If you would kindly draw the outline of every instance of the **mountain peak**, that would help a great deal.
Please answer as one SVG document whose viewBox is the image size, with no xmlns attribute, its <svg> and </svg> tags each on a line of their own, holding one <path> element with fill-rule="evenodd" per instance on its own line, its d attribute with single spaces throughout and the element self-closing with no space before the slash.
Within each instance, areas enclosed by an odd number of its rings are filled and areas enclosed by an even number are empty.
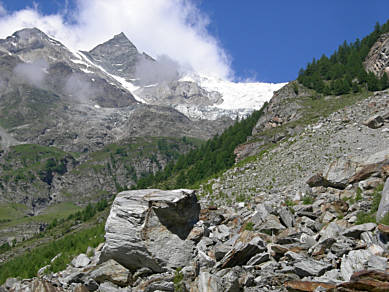
<svg viewBox="0 0 389 292">
<path fill-rule="evenodd" d="M 103 43 L 97 46 L 89 52 L 93 54 L 94 52 L 110 50 L 114 47 L 116 49 L 120 48 L 122 50 L 129 50 L 129 51 L 138 53 L 138 51 L 136 47 L 127 37 L 122 31 L 120 34 L 114 35 L 114 37 Z"/>
<path fill-rule="evenodd" d="M 97 46 L 90 51 L 85 54 L 90 58 L 90 60 L 101 66 L 108 72 L 115 75 L 122 77 L 129 78 L 133 78 L 137 61 L 143 56 L 138 52 L 136 47 L 127 37 L 122 31 L 109 40 Z"/>
<path fill-rule="evenodd" d="M 39 29 L 35 27 L 31 28 L 25 28 L 17 31 L 10 37 L 18 37 L 22 39 L 34 37 L 38 37 L 42 38 L 49 39 L 49 38 L 44 32 Z"/>
<path fill-rule="evenodd" d="M 125 34 L 123 33 L 125 32 L 122 32 L 114 36 L 114 39 L 124 39 L 129 40 Z"/>
</svg>

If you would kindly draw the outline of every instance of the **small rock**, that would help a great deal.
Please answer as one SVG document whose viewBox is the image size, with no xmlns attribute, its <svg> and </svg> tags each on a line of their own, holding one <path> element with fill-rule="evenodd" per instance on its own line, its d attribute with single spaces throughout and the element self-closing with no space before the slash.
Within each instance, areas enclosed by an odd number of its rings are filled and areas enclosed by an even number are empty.
<svg viewBox="0 0 389 292">
<path fill-rule="evenodd" d="M 374 255 L 378 256 L 382 256 L 384 252 L 384 249 L 378 245 L 374 244 L 373 243 L 370 247 L 369 245 L 368 251 L 370 252 Z"/>
<path fill-rule="evenodd" d="M 265 233 L 270 235 L 274 234 L 278 234 L 281 231 L 286 229 L 286 227 L 281 224 L 277 216 L 273 215 L 268 215 L 270 216 L 266 217 L 265 222 L 262 224 L 257 228 L 260 232 Z"/>
<path fill-rule="evenodd" d="M 88 256 L 85 255 L 85 254 L 81 254 L 79 255 L 73 259 L 71 263 L 74 267 L 78 268 L 82 268 L 87 266 L 91 261 Z"/>
<path fill-rule="evenodd" d="M 373 129 L 377 129 L 383 126 L 384 124 L 384 118 L 382 116 L 378 115 L 374 115 L 362 123 L 366 126 Z"/>
<path fill-rule="evenodd" d="M 218 261 L 219 261 L 231 250 L 231 246 L 226 245 L 221 243 L 217 244 L 216 244 L 214 248 L 215 259 Z"/>
<path fill-rule="evenodd" d="M 345 281 L 349 281 L 353 273 L 356 272 L 361 271 L 365 269 L 368 262 L 368 261 L 372 255 L 368 250 L 351 250 L 348 255 L 343 255 L 341 263 L 341 272 L 342 276 Z"/>
<path fill-rule="evenodd" d="M 314 276 L 320 276 L 324 274 L 324 273 L 332 268 L 331 264 L 311 259 L 302 259 L 304 260 L 299 261 L 294 264 L 294 269 L 295 273 L 301 277 Z"/>
<path fill-rule="evenodd" d="M 345 230 L 342 234 L 344 236 L 351 237 L 359 240 L 361 233 L 371 231 L 375 229 L 377 225 L 374 223 L 366 223 L 364 224 L 356 225 L 350 228 Z"/>
<path fill-rule="evenodd" d="M 294 226 L 294 217 L 292 213 L 290 212 L 289 208 L 285 207 L 281 207 L 278 213 L 280 217 L 281 221 L 285 226 L 289 228 Z"/>
<path fill-rule="evenodd" d="M 201 292 L 222 292 L 223 288 L 221 284 L 221 279 L 207 272 L 201 272 L 198 278 L 198 291 Z"/>
<path fill-rule="evenodd" d="M 126 286 L 129 282 L 131 278 L 131 274 L 128 269 L 125 268 L 115 261 L 111 259 L 98 266 L 90 272 L 90 277 L 99 283 L 107 281 L 111 282 L 120 286 Z"/>
<path fill-rule="evenodd" d="M 382 192 L 381 200 L 379 206 L 376 216 L 376 221 L 379 222 L 383 219 L 388 212 L 389 210 L 389 178 L 388 178 L 385 183 L 384 188 Z"/>
<path fill-rule="evenodd" d="M 244 231 L 237 240 L 232 248 L 217 265 L 215 268 L 227 268 L 246 264 L 248 260 L 249 260 L 256 254 L 260 252 L 264 252 L 266 250 L 264 241 L 260 237 L 256 236 L 254 232 Z"/>
<path fill-rule="evenodd" d="M 259 265 L 270 260 L 270 254 L 266 252 L 264 253 L 260 253 L 252 257 L 247 263 L 248 266 L 252 266 Z"/>
<path fill-rule="evenodd" d="M 301 291 L 302 292 L 313 292 L 317 291 L 317 288 L 321 287 L 327 289 L 332 289 L 336 288 L 336 285 L 328 283 L 319 282 L 301 281 L 289 281 L 284 284 L 285 288 L 289 291 L 293 291 L 297 292 Z"/>
</svg>

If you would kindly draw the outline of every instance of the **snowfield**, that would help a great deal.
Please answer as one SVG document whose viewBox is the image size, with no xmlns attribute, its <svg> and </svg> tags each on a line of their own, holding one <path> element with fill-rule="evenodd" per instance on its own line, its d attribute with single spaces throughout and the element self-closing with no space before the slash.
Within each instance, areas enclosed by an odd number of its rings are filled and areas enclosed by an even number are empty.
<svg viewBox="0 0 389 292">
<path fill-rule="evenodd" d="M 208 91 L 217 91 L 223 96 L 223 103 L 214 106 L 221 109 L 230 110 L 247 109 L 256 110 L 260 109 L 265 102 L 270 100 L 273 95 L 273 92 L 278 90 L 287 83 L 273 83 L 251 82 L 239 82 L 237 83 L 215 77 L 197 75 L 191 74 L 193 75 L 188 75 L 180 79 L 182 81 L 190 81 L 198 83 L 203 88 Z"/>
</svg>

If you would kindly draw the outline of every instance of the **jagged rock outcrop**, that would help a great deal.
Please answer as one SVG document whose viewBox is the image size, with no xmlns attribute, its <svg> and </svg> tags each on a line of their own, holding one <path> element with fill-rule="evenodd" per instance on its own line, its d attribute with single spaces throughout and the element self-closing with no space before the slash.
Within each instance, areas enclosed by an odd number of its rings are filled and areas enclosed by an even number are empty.
<svg viewBox="0 0 389 292">
<path fill-rule="evenodd" d="M 270 128 L 274 128 L 293 121 L 300 119 L 302 114 L 298 111 L 301 107 L 298 102 L 300 97 L 308 96 L 311 92 L 307 89 L 299 85 L 297 80 L 286 85 L 279 90 L 275 92 L 264 111 L 264 115 L 261 116 L 253 130 L 253 137 L 258 133 L 264 129 Z"/>
<path fill-rule="evenodd" d="M 132 270 L 144 267 L 149 268 L 155 272 L 161 272 L 168 268 L 174 268 L 183 267 L 189 264 L 191 260 L 191 251 L 193 247 L 193 242 L 186 240 L 194 225 L 198 221 L 200 208 L 193 190 L 182 190 L 166 191 L 151 189 L 147 190 L 128 191 L 118 194 L 114 202 L 106 224 L 106 242 L 103 249 L 101 260 L 114 259 Z"/>
<path fill-rule="evenodd" d="M 368 55 L 365 60 L 364 65 L 365 69 L 369 72 L 373 72 L 376 76 L 381 77 L 385 73 L 389 75 L 389 34 L 387 33 L 380 36 L 380 37 L 370 50 Z"/>
</svg>

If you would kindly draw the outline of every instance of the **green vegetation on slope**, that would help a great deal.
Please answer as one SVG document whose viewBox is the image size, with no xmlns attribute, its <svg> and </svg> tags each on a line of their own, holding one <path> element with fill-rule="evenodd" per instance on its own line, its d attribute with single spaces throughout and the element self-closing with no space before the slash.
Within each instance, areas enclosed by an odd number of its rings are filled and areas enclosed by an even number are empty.
<svg viewBox="0 0 389 292">
<path fill-rule="evenodd" d="M 360 211 L 357 215 L 357 219 L 356 224 L 362 224 L 370 222 L 375 223 L 376 223 L 376 215 L 381 199 L 384 185 L 380 185 L 375 188 L 375 189 L 370 199 L 371 201 L 371 207 L 370 211 L 366 212 L 364 211 Z M 388 224 L 388 216 L 386 216 L 382 221 L 381 223 Z"/>
<path fill-rule="evenodd" d="M 50 147 L 32 144 L 22 144 L 24 145 L 11 146 L 9 150 L 0 164 L 0 189 L 4 189 L 4 184 L 11 182 L 17 183 L 20 181 L 31 184 L 51 184 L 54 174 L 64 174 L 67 170 L 66 164 L 69 162 L 76 162 L 72 155 L 54 147 Z"/>
<path fill-rule="evenodd" d="M 194 149 L 203 143 L 201 140 L 186 137 L 180 138 L 156 137 L 149 137 L 145 138 L 139 137 L 118 143 L 114 143 L 107 146 L 103 149 L 90 154 L 87 161 L 72 170 L 72 174 L 79 176 L 87 176 L 91 169 L 95 175 L 105 176 L 106 180 L 105 185 L 108 186 L 112 184 L 117 193 L 125 189 L 127 185 L 135 182 L 140 178 L 162 170 L 168 163 L 172 163 L 177 160 L 180 155 Z"/>
<path fill-rule="evenodd" d="M 345 41 L 329 58 L 323 54 L 319 60 L 314 60 L 307 65 L 306 69 L 301 69 L 299 73 L 298 80 L 301 84 L 318 92 L 327 95 L 333 94 L 338 95 L 354 92 L 358 92 L 365 88 L 371 91 L 382 90 L 389 87 L 389 83 L 387 75 L 383 74 L 382 78 L 378 78 L 372 73 L 368 73 L 364 70 L 363 63 L 371 48 L 382 34 L 389 32 L 389 21 L 381 26 L 377 23 L 373 32 L 361 40 L 357 39 L 354 43 L 349 44 Z"/>
<path fill-rule="evenodd" d="M 3 284 L 8 277 L 31 278 L 35 276 L 40 268 L 46 265 L 50 264 L 50 262 L 56 255 L 61 254 L 51 265 L 50 270 L 56 272 L 64 269 L 73 257 L 81 253 L 85 253 L 88 247 L 88 246 L 95 247 L 100 243 L 104 241 L 104 222 L 91 228 L 72 234 L 66 236 L 60 239 L 35 249 L 21 256 L 19 256 L 1 265 L 0 266 L 0 284 Z"/>
<path fill-rule="evenodd" d="M 231 167 L 235 162 L 235 157 L 234 150 L 240 144 L 244 143 L 251 134 L 253 128 L 258 120 L 267 104 L 260 110 L 253 112 L 248 118 L 238 121 L 223 132 L 220 136 L 218 135 L 208 141 L 200 147 L 180 156 L 175 164 L 170 162 L 163 170 L 140 179 L 135 187 L 138 189 L 146 188 L 152 186 L 157 186 L 161 188 L 171 189 L 192 186 L 202 180 Z"/>
</svg>

